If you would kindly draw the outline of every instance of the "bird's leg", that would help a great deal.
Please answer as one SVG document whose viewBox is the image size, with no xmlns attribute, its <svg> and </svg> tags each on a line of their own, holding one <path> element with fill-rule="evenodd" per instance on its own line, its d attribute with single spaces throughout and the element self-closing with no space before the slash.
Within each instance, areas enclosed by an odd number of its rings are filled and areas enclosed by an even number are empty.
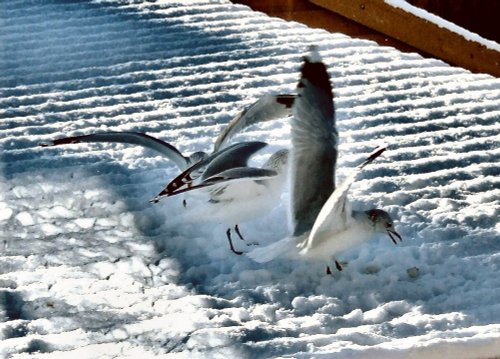
<svg viewBox="0 0 500 359">
<path fill-rule="evenodd" d="M 231 228 L 228 228 L 226 232 L 226 233 L 229 243 L 231 251 L 237 255 L 242 255 L 243 253 L 243 252 L 235 250 L 235 249 L 232 242 L 231 235 Z"/>
<path fill-rule="evenodd" d="M 239 229 L 239 225 L 237 223 L 234 228 L 234 229 L 241 240 L 245 240 L 241 233 Z"/>
<path fill-rule="evenodd" d="M 335 261 L 335 265 L 338 271 L 342 271 L 343 269 L 342 265 L 336 260 Z"/>
<path fill-rule="evenodd" d="M 338 260 L 334 259 L 335 266 L 338 271 L 342 271 L 343 269 L 342 265 L 341 264 Z M 333 273 L 330 266 L 328 264 L 326 267 L 326 274 L 329 275 L 333 275 Z"/>
<path fill-rule="evenodd" d="M 237 225 L 239 224 L 235 225 L 234 229 L 237 234 L 241 240 L 245 240 L 245 239 L 242 235 L 239 229 L 239 225 Z M 256 241 L 252 242 L 246 242 L 247 246 L 258 245 L 258 242 L 254 242 Z"/>
</svg>

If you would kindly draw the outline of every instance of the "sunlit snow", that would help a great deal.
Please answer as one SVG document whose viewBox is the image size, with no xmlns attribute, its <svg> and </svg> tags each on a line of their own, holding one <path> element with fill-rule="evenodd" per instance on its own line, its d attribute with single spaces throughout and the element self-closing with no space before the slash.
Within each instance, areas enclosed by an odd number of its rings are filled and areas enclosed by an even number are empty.
<svg viewBox="0 0 500 359">
<path fill-rule="evenodd" d="M 31 1 L 0 1 L 0 288 L 0 354 L 14 358 L 35 357 L 115 358 L 182 357 L 264 358 L 272 356 L 358 358 L 492 358 L 500 354 L 500 80 L 370 42 L 275 19 L 225 1 L 194 0 L 148 2 L 111 0 L 87 2 Z M 355 209 L 383 208 L 391 214 L 404 241 L 396 247 L 384 234 L 345 253 L 340 260 L 347 262 L 344 271 L 325 276 L 323 264 L 280 259 L 261 265 L 229 251 L 223 224 L 184 222 L 182 200 L 174 197 L 155 204 L 148 202 L 179 172 L 175 164 L 149 150 L 121 144 L 84 144 L 40 148 L 39 143 L 66 136 L 113 130 L 145 132 L 175 145 L 184 153 L 210 151 L 217 134 L 238 111 L 266 93 L 294 93 L 303 56 L 311 44 L 318 45 L 334 86 L 337 123 L 340 137 L 338 175 L 340 180 L 377 146 L 386 143 L 390 148 L 365 170 L 349 192 Z M 287 236 L 287 187 L 277 208 L 260 219 L 240 224 L 247 240 L 234 242 L 244 252 Z M 235 140 L 262 140 L 270 143 L 267 154 L 289 145 L 289 127 L 286 119 L 252 127 Z"/>
</svg>

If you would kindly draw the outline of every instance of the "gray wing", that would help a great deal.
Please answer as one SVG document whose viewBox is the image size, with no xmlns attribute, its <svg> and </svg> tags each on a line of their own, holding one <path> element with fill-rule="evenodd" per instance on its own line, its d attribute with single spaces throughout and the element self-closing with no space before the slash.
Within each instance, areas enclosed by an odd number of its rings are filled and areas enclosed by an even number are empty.
<svg viewBox="0 0 500 359">
<path fill-rule="evenodd" d="M 184 171 L 170 182 L 152 201 L 158 201 L 160 197 L 167 196 L 182 189 L 186 186 L 191 187 L 193 181 L 196 177 L 191 174 L 203 171 L 201 181 L 231 168 L 246 167 L 249 158 L 255 153 L 267 145 L 266 143 L 257 141 L 245 142 L 234 144 L 215 153 L 196 163 Z"/>
<path fill-rule="evenodd" d="M 181 154 L 175 147 L 168 143 L 143 133 L 131 132 L 104 132 L 102 133 L 98 133 L 86 135 L 69 137 L 53 140 L 48 144 L 41 144 L 41 146 L 55 146 L 67 144 L 72 144 L 85 142 L 89 143 L 94 142 L 110 142 L 132 144 L 152 149 L 160 153 L 175 163 L 181 170 L 186 168 L 188 164 L 188 159 Z"/>
<path fill-rule="evenodd" d="M 291 123 L 292 149 L 291 174 L 292 174 L 291 207 L 293 230 L 293 235 L 298 236 L 312 229 L 314 223 L 321 209 L 334 190 L 335 186 L 334 180 L 337 155 L 337 133 L 335 124 L 332 89 L 326 67 L 321 61 L 320 57 L 315 48 L 312 48 L 310 57 L 305 58 L 301 71 L 301 76 L 298 86 L 298 96 L 294 103 Z"/>
<path fill-rule="evenodd" d="M 251 125 L 261 122 L 269 121 L 290 116 L 292 111 L 292 106 L 296 96 L 287 94 L 283 94 L 279 95 L 265 95 L 242 111 L 235 117 L 232 119 L 223 131 L 217 138 L 214 145 L 214 152 L 216 152 L 220 149 L 225 147 L 231 138 L 243 129 Z"/>
<path fill-rule="evenodd" d="M 243 167 L 246 166 L 250 157 L 263 148 L 267 146 L 267 143 L 258 141 L 253 141 L 251 142 L 243 142 L 235 144 L 214 154 L 214 158 L 209 163 L 202 176 L 202 180 L 232 168 Z"/>
</svg>

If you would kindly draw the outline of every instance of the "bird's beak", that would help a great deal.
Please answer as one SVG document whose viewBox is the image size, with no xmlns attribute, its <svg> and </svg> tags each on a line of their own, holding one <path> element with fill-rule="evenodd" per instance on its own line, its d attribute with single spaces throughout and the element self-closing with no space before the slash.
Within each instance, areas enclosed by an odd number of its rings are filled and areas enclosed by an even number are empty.
<svg viewBox="0 0 500 359">
<path fill-rule="evenodd" d="M 402 238 L 400 234 L 395 231 L 390 229 L 386 229 L 389 236 L 394 244 L 396 244 L 398 243 L 396 239 L 395 238 L 399 239 L 400 243 L 402 240 Z"/>
</svg>

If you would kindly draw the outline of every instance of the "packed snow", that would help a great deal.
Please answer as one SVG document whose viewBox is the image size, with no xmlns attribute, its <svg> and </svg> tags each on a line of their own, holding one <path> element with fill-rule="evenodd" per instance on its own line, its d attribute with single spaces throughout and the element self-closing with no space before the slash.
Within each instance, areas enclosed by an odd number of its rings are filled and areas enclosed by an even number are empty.
<svg viewBox="0 0 500 359">
<path fill-rule="evenodd" d="M 0 353 L 7 358 L 51 357 L 114 358 L 180 357 L 491 358 L 500 356 L 500 122 L 500 80 L 370 42 L 272 18 L 226 1 L 195 0 L 146 2 L 119 0 L 84 2 L 20 1 L 0 1 L 0 216 L 2 252 L 0 258 Z M 181 198 L 172 197 L 155 204 L 148 201 L 179 173 L 176 165 L 151 150 L 120 144 L 80 144 L 42 148 L 38 144 L 66 136 L 108 131 L 141 131 L 171 143 L 185 153 L 212 150 L 215 138 L 237 112 L 266 93 L 295 93 L 302 58 L 311 44 L 317 45 L 328 68 L 334 89 L 339 143 L 338 181 L 342 179 L 376 147 L 387 143 L 389 150 L 364 170 L 349 195 L 355 209 L 383 208 L 391 214 L 404 241 L 396 246 L 383 234 L 348 251 L 338 259 L 346 263 L 344 270 L 325 276 L 323 264 L 281 258 L 262 265 L 228 250 L 224 224 L 186 220 Z M 245 251 L 274 242 L 288 235 L 288 190 L 286 186 L 277 207 L 262 217 L 239 225 L 247 241 L 234 240 L 238 249 Z M 290 131 L 287 118 L 250 127 L 234 140 L 261 140 L 271 144 L 253 160 L 260 166 L 273 151 L 290 146 Z"/>
</svg>

